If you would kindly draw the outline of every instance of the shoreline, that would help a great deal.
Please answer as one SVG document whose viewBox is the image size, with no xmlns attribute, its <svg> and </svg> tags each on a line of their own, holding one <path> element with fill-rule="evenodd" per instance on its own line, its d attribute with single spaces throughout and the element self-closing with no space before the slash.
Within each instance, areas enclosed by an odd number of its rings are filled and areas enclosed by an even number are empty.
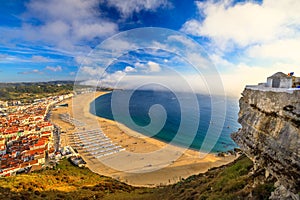
<svg viewBox="0 0 300 200">
<path fill-rule="evenodd" d="M 172 146 L 159 140 L 148 137 L 130 129 L 124 125 L 114 121 L 96 116 L 90 113 L 90 104 L 101 95 L 108 93 L 106 92 L 98 92 L 79 95 L 60 103 L 67 103 L 70 105 L 66 108 L 60 107 L 54 109 L 52 119 L 61 127 L 67 132 L 61 135 L 61 146 L 71 145 L 70 137 L 75 132 L 79 132 L 85 129 L 94 129 L 100 127 L 102 131 L 112 142 L 125 148 L 126 152 L 114 154 L 107 156 L 103 159 L 99 160 L 85 154 L 78 150 L 80 154 L 87 163 L 87 167 L 96 173 L 114 178 L 134 186 L 156 187 L 155 186 L 172 184 L 190 176 L 208 171 L 210 168 L 225 165 L 235 160 L 239 156 L 229 155 L 223 157 L 219 157 L 212 153 L 207 154 L 204 158 L 200 158 L 200 152 L 192 149 L 183 149 L 182 147 Z M 82 128 L 75 128 L 71 125 L 59 119 L 58 115 L 62 113 L 67 113 L 79 120 L 84 122 L 86 126 Z M 151 165 L 144 156 L 150 153 L 159 151 L 164 151 L 164 153 L 155 155 L 151 160 Z M 105 165 L 107 161 L 118 166 L 122 164 L 126 170 L 117 170 Z M 162 160 L 174 156 L 179 153 L 184 152 L 179 155 L 177 159 L 163 164 Z M 139 170 L 146 170 L 145 173 L 131 173 L 135 170 L 132 164 Z M 157 166 L 159 170 L 152 171 L 147 169 L 150 165 L 154 170 Z M 138 161 L 136 157 L 130 155 L 136 155 L 138 154 L 142 156 Z"/>
</svg>

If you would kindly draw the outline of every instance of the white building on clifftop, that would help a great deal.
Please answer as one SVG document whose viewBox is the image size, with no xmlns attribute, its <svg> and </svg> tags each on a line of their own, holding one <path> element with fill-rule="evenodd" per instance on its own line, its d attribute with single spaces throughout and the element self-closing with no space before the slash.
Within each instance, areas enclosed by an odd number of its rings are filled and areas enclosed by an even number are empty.
<svg viewBox="0 0 300 200">
<path fill-rule="evenodd" d="M 289 73 L 288 75 L 281 72 L 278 72 L 267 78 L 267 83 L 260 83 L 257 85 L 247 85 L 246 88 L 248 89 L 264 91 L 283 92 L 293 93 L 293 91 L 299 91 L 300 89 L 300 77 L 293 76 L 293 73 Z"/>
<path fill-rule="evenodd" d="M 292 76 L 289 76 L 281 72 L 278 72 L 269 77 L 267 79 L 266 87 L 279 88 L 292 88 L 293 82 Z"/>
</svg>

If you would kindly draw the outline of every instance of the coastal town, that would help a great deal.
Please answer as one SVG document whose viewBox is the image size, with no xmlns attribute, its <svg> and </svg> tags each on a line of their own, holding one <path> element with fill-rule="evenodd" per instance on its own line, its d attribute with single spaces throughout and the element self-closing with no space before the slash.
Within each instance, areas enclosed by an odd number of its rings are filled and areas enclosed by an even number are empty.
<svg viewBox="0 0 300 200">
<path fill-rule="evenodd" d="M 66 94 L 68 95 L 63 95 L 34 100 L 33 104 L 27 104 L 17 101 L 6 102 L 2 101 L 0 103 L 0 176 L 9 176 L 17 174 L 36 170 L 46 166 L 51 166 L 51 161 L 55 161 L 59 148 L 58 134 L 59 128 L 49 121 L 50 109 L 56 104 L 66 99 L 71 98 L 74 94 Z"/>
<path fill-rule="evenodd" d="M 6 101 L 0 101 L 0 177 L 12 176 L 23 173 L 28 173 L 42 169 L 55 167 L 61 159 L 68 158 L 71 163 L 78 167 L 83 167 L 87 164 L 81 155 L 91 156 L 95 159 L 117 153 L 125 150 L 123 147 L 112 142 L 100 129 L 92 130 L 86 130 L 87 124 L 71 116 L 69 106 L 66 102 L 70 103 L 73 97 L 86 95 L 87 93 L 91 94 L 92 90 L 89 88 L 84 88 L 68 94 L 52 96 L 39 99 L 35 99 L 32 103 L 26 103 L 18 100 Z M 63 110 L 63 113 L 57 113 L 57 110 Z"/>
</svg>

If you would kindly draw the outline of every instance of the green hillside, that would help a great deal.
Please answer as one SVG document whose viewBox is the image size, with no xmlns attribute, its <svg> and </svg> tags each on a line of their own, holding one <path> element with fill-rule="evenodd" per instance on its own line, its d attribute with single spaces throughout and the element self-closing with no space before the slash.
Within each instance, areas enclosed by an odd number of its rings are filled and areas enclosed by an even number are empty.
<svg viewBox="0 0 300 200">
<path fill-rule="evenodd" d="M 226 166 L 212 169 L 206 173 L 192 176 L 185 180 L 173 185 L 156 188 L 148 188 L 134 187 L 118 181 L 111 178 L 99 175 L 92 172 L 86 168 L 81 169 L 72 165 L 66 160 L 62 160 L 60 164 L 54 169 L 42 170 L 42 171 L 10 177 L 0 178 L 0 199 L 173 199 L 245 199 L 250 193 L 258 199 L 267 199 L 273 189 L 273 181 L 257 185 L 253 188 L 254 179 L 259 179 L 259 174 L 254 177 L 249 173 L 252 168 L 252 162 L 244 156 L 243 156 L 236 161 Z"/>
</svg>

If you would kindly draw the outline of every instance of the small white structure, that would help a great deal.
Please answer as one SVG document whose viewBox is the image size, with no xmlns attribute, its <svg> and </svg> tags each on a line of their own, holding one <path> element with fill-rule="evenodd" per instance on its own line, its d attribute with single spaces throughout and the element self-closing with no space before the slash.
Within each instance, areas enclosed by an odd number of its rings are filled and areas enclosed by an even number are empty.
<svg viewBox="0 0 300 200">
<path fill-rule="evenodd" d="M 266 87 L 279 88 L 291 88 L 293 83 L 292 77 L 285 74 L 281 72 L 278 72 L 267 78 L 267 82 Z"/>
</svg>

